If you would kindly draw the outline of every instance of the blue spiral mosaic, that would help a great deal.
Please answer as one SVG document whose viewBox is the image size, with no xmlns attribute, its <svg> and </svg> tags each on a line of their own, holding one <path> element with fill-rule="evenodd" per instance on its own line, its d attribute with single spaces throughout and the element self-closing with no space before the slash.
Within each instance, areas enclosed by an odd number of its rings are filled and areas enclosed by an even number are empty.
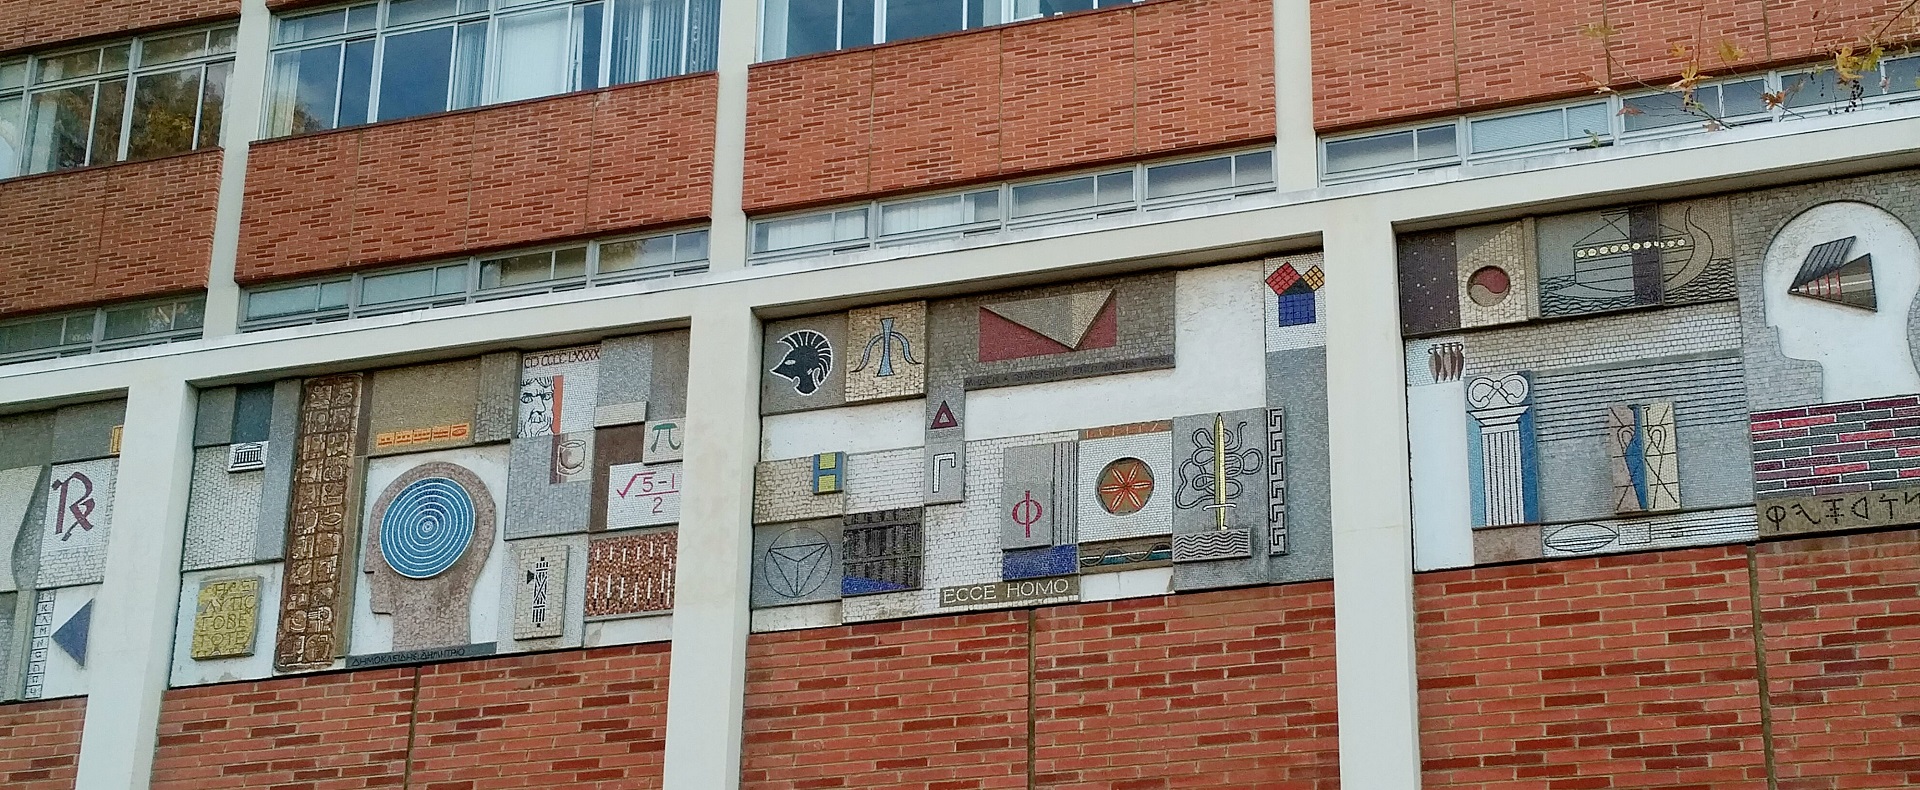
<svg viewBox="0 0 1920 790">
<path fill-rule="evenodd" d="M 396 572 L 408 578 L 423 579 L 434 577 L 450 569 L 465 552 L 474 535 L 476 518 L 474 502 L 469 492 L 454 480 L 441 477 L 428 477 L 409 484 L 390 502 L 381 519 L 379 540 L 384 559 Z"/>
</svg>

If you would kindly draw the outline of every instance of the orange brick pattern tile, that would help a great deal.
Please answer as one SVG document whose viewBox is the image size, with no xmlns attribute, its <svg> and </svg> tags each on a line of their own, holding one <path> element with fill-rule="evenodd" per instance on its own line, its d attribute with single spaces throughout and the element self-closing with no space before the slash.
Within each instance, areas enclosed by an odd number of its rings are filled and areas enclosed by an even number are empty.
<svg viewBox="0 0 1920 790">
<path fill-rule="evenodd" d="M 1414 587 L 1424 787 L 1488 790 L 1614 788 L 1766 788 L 1746 547 L 1736 546 L 1422 574 Z"/>
<path fill-rule="evenodd" d="M 83 697 L 57 700 L 0 705 L 0 786 L 13 790 L 70 790 L 74 787 L 86 702 Z"/>
<path fill-rule="evenodd" d="M 168 0 L 162 3 L 151 0 L 0 0 L 0 54 L 50 46 L 69 41 L 215 20 L 225 17 L 237 18 L 241 9 L 240 0 Z"/>
<path fill-rule="evenodd" d="M 1027 787 L 1027 738 L 1028 628 L 1026 611 L 961 615 L 753 636 L 749 637 L 741 786 L 753 790 L 824 790 L 828 788 L 940 788 L 984 790 Z"/>
<path fill-rule="evenodd" d="M 716 81 L 710 74 L 261 143 L 252 149 L 236 279 L 251 282 L 613 232 L 703 218 L 709 213 Z"/>
<path fill-rule="evenodd" d="M 1338 788 L 1332 585 L 1324 582 L 1039 609 L 1035 637 L 1036 787 L 1084 790 L 1115 788 L 1261 788 L 1311 790 Z"/>
<path fill-rule="evenodd" d="M 1781 790 L 1838 790 L 1842 788 L 1900 788 L 1920 786 L 1920 688 L 1920 532 L 1908 531 L 1819 538 L 1760 545 L 1757 558 L 1757 574 L 1764 627 L 1776 767 Z"/>
<path fill-rule="evenodd" d="M 0 315 L 86 305 L 204 288 L 211 249 L 221 155 L 217 150 L 159 159 L 29 177 L 0 183 L 0 214 L 6 229 L 0 233 L 0 276 L 9 286 L 0 298 Z"/>
<path fill-rule="evenodd" d="M 1224 146 L 1270 140 L 1274 135 L 1271 4 L 1252 0 L 1171 0 L 759 65 L 750 70 L 745 208 L 760 212 L 1123 160 L 1188 148 Z"/>
</svg>

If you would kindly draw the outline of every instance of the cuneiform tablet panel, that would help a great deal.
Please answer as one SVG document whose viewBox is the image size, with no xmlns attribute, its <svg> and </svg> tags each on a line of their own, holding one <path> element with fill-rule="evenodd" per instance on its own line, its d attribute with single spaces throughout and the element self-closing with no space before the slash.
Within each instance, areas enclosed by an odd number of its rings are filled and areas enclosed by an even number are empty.
<svg viewBox="0 0 1920 790">
<path fill-rule="evenodd" d="M 669 611 L 673 608 L 677 533 L 669 530 L 634 534 L 596 535 L 589 541 L 587 591 L 584 609 L 586 618 L 609 618 Z"/>
<path fill-rule="evenodd" d="M 364 441 L 359 429 L 363 379 L 358 373 L 307 380 L 302 401 L 297 456 L 288 528 L 287 563 L 276 641 L 275 670 L 283 671 L 326 669 L 339 654 L 346 620 L 342 571 L 357 537 L 356 522 L 350 509 L 358 502 L 354 456 Z"/>
</svg>

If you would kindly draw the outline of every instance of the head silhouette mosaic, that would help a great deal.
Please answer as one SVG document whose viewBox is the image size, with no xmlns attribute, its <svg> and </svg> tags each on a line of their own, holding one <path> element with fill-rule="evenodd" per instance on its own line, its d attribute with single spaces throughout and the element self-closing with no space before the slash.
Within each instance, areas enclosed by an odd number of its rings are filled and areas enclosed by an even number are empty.
<svg viewBox="0 0 1920 790">
<path fill-rule="evenodd" d="M 799 330 L 784 336 L 778 341 L 787 346 L 788 350 L 783 358 L 770 372 L 793 382 L 794 391 L 802 395 L 811 395 L 818 391 L 832 373 L 834 353 L 830 341 L 821 333 L 811 330 Z"/>
</svg>

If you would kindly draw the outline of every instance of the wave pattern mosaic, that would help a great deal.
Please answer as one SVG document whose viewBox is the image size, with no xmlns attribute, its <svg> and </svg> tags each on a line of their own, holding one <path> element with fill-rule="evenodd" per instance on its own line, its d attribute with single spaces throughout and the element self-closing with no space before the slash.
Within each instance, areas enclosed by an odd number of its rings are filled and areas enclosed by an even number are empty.
<svg viewBox="0 0 1920 790">
<path fill-rule="evenodd" d="M 175 686 L 492 654 L 664 639 L 672 606 L 687 355 L 685 331 L 614 338 L 574 348 L 498 353 L 458 360 L 202 391 L 199 404 L 173 673 Z"/>
<path fill-rule="evenodd" d="M 1316 253 L 1277 259 L 1045 286 L 1018 291 L 873 307 L 767 323 L 762 367 L 763 451 L 755 488 L 752 599 L 756 630 L 801 628 L 962 611 L 1330 578 L 1331 574 L 1326 455 L 1325 287 L 1339 287 Z"/>
<path fill-rule="evenodd" d="M 1911 523 L 1920 511 L 1920 372 L 1916 368 L 1920 281 L 1920 174 L 1911 171 L 1667 203 L 1648 203 L 1401 236 L 1399 262 L 1413 469 L 1416 566 L 1420 569 L 1752 540 L 1762 536 L 1826 532 Z"/>
</svg>

